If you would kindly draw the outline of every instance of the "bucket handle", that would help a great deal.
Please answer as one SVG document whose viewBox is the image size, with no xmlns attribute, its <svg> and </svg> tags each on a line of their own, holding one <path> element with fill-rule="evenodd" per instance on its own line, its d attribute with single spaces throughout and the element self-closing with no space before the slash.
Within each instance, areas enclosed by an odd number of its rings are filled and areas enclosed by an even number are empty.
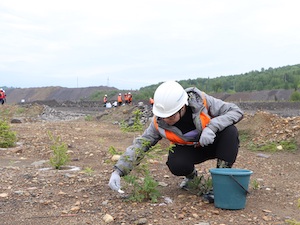
<svg viewBox="0 0 300 225">
<path fill-rule="evenodd" d="M 242 186 L 236 178 L 232 175 L 229 176 L 243 189 L 247 194 L 250 194 L 250 192 Z"/>
</svg>

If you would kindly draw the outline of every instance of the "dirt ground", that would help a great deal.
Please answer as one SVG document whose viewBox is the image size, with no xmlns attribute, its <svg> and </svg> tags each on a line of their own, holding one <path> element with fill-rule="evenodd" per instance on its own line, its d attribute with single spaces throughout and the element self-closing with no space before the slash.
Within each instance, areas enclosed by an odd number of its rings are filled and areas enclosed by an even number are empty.
<svg viewBox="0 0 300 225">
<path fill-rule="evenodd" d="M 212 204 L 203 202 L 200 197 L 180 189 L 178 185 L 182 181 L 182 177 L 177 177 L 171 174 L 165 164 L 167 153 L 162 157 L 154 160 L 148 159 L 151 173 L 155 179 L 164 185 L 158 187 L 162 195 L 157 203 L 145 202 L 140 203 L 127 201 L 119 194 L 109 189 L 108 183 L 114 162 L 108 150 L 112 146 L 118 151 L 123 151 L 140 132 L 122 132 L 118 123 L 129 116 L 127 106 L 107 110 L 105 115 L 101 112 L 95 114 L 90 117 L 77 115 L 72 119 L 66 120 L 42 119 L 41 115 L 43 111 L 39 106 L 27 107 L 23 112 L 16 106 L 3 105 L 0 110 L 2 116 L 19 119 L 21 123 L 11 123 L 11 129 L 16 132 L 18 139 L 18 147 L 0 150 L 0 224 L 6 225 L 27 224 L 116 224 L 129 225 L 133 224 L 172 225 L 186 224 L 190 225 L 271 224 L 288 224 L 286 220 L 295 220 L 300 221 L 300 211 L 298 207 L 300 196 L 300 154 L 299 146 L 297 152 L 277 151 L 276 153 L 247 151 L 246 143 L 242 142 L 238 157 L 234 167 L 252 170 L 247 199 L 245 208 L 240 210 L 226 210 L 217 208 Z M 294 137 L 300 146 L 299 134 L 300 126 L 300 117 L 286 118 L 263 112 L 259 112 L 252 115 L 247 115 L 238 125 L 239 130 L 251 133 L 251 141 L 259 143 L 269 140 L 279 140 Z M 60 136 L 62 141 L 68 144 L 69 154 L 71 158 L 67 168 L 60 170 L 53 170 L 47 162 L 51 154 L 50 147 L 52 143 L 48 135 L 49 130 L 54 136 Z M 215 167 L 216 162 L 212 160 L 196 166 L 198 170 L 208 174 L 208 169 Z M 160 145 L 167 146 L 167 142 L 163 140 Z M 71 170 L 70 165 L 76 168 Z M 92 168 L 93 172 L 88 173 Z"/>
</svg>

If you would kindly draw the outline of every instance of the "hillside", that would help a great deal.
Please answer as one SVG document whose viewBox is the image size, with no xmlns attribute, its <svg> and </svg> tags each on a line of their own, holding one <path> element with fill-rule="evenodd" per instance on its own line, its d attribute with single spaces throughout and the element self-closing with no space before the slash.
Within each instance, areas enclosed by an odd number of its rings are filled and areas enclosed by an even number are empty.
<svg viewBox="0 0 300 225">
<path fill-rule="evenodd" d="M 58 102 L 68 101 L 72 101 L 76 102 L 80 100 L 87 99 L 92 95 L 97 92 L 102 91 L 106 91 L 119 90 L 111 87 L 101 86 L 96 87 L 75 88 L 55 87 L 26 88 L 6 89 L 7 99 L 7 103 L 10 104 L 20 103 L 23 98 L 26 102 L 43 101 L 55 100 Z M 285 101 L 289 100 L 291 93 L 292 95 L 293 90 L 289 90 L 279 89 L 280 90 L 262 91 L 256 91 L 242 92 L 233 94 L 221 93 L 214 94 L 214 96 L 228 102 L 234 102 L 257 101 Z M 112 101 L 116 100 L 116 96 L 110 99 Z M 103 101 L 100 98 L 99 101 Z"/>
<path fill-rule="evenodd" d="M 7 99 L 7 103 L 10 104 L 20 103 L 24 98 L 25 102 L 44 101 L 55 100 L 59 102 L 68 101 L 78 101 L 82 99 L 86 99 L 93 94 L 98 91 L 106 91 L 117 90 L 116 88 L 103 86 L 94 87 L 76 88 L 54 87 L 49 87 L 27 88 L 6 89 Z"/>
</svg>

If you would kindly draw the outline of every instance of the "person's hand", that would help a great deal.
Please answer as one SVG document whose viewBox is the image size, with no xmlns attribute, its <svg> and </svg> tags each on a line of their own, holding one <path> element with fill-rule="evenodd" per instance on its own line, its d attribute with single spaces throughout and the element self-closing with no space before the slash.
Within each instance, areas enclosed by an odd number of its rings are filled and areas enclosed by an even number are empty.
<svg viewBox="0 0 300 225">
<path fill-rule="evenodd" d="M 203 147 L 213 143 L 216 136 L 216 135 L 209 127 L 205 127 L 203 130 L 199 141 L 201 146 Z"/>
<path fill-rule="evenodd" d="M 120 180 L 120 175 L 118 171 L 114 171 L 111 175 L 109 182 L 109 184 L 108 184 L 111 189 L 115 191 L 119 191 L 121 187 L 120 181 L 121 179 Z"/>
</svg>

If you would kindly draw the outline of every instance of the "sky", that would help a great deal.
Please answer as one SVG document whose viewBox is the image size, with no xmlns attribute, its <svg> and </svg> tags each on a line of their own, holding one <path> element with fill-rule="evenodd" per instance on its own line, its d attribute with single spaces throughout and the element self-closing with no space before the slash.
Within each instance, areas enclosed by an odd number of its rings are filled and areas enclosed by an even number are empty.
<svg viewBox="0 0 300 225">
<path fill-rule="evenodd" d="M 183 80 L 201 78 L 211 78 L 246 73 L 250 71 L 300 64 L 300 0 L 153 0 L 36 0 L 11 0 L 0 2 L 0 86 L 27 88 L 32 87 L 61 86 L 70 88 L 96 86 L 107 86 L 132 90 L 168 80 Z"/>
</svg>

